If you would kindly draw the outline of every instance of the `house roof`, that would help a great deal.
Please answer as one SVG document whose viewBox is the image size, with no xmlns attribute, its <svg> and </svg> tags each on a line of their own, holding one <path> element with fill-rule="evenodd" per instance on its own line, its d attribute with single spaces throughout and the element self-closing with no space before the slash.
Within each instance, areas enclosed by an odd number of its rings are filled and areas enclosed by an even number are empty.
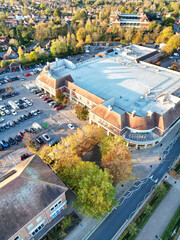
<svg viewBox="0 0 180 240">
<path fill-rule="evenodd" d="M 6 178 L 2 181 L 0 181 L 0 203 L 1 201 L 0 210 L 0 235 L 1 240 L 7 240 L 26 224 L 34 217 L 55 200 L 59 196 L 67 191 L 68 189 L 64 184 L 46 164 L 36 155 L 29 158 L 9 171 L 6 175 L 9 174 L 10 176 Z M 9 173 L 13 171 L 13 169 L 15 173 Z"/>
</svg>

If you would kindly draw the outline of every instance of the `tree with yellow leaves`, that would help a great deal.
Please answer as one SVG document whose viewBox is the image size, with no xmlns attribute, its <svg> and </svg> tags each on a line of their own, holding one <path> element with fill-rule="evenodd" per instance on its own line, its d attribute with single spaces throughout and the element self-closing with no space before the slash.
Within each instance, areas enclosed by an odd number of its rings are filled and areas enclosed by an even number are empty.
<svg viewBox="0 0 180 240">
<path fill-rule="evenodd" d="M 132 177 L 132 170 L 131 155 L 128 150 L 126 143 L 123 139 L 117 136 L 106 136 L 101 142 L 101 148 L 100 148 L 102 155 L 102 165 L 104 168 L 108 168 L 110 173 L 113 177 L 113 180 L 116 185 L 123 182 L 128 179 Z"/>
</svg>

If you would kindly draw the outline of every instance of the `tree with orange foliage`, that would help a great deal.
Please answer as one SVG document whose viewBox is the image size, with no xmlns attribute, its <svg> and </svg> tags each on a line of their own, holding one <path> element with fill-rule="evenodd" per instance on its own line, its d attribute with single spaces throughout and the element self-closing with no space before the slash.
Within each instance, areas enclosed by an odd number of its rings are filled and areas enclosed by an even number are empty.
<svg viewBox="0 0 180 240">
<path fill-rule="evenodd" d="M 101 148 L 100 148 L 102 155 L 102 165 L 104 168 L 108 168 L 110 173 L 113 177 L 113 182 L 117 185 L 132 177 L 132 170 L 131 155 L 128 150 L 126 143 L 123 139 L 117 136 L 107 136 L 106 138 L 105 136 L 101 142 Z"/>
</svg>

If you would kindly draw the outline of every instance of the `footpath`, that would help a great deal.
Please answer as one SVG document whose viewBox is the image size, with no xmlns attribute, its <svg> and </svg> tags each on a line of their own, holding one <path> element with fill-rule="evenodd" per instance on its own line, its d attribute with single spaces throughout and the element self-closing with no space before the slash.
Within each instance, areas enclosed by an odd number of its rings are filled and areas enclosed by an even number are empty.
<svg viewBox="0 0 180 240">
<path fill-rule="evenodd" d="M 164 231 L 166 227 L 176 211 L 180 204 L 180 179 L 178 180 L 174 180 L 169 174 L 166 180 L 172 185 L 172 188 L 156 210 L 147 223 L 141 231 L 136 240 L 145 240 L 143 239 L 150 240 L 154 240 L 158 239 L 154 236 L 156 236 L 160 237 Z"/>
</svg>

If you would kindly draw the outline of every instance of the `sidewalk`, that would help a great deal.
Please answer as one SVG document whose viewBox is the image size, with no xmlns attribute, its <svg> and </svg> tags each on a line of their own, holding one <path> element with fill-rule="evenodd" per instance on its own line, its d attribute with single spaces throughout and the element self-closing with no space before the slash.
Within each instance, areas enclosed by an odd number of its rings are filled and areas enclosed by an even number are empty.
<svg viewBox="0 0 180 240">
<path fill-rule="evenodd" d="M 154 240 L 158 239 L 154 236 L 156 235 L 160 237 L 164 231 L 169 222 L 173 216 L 176 210 L 180 204 L 180 179 L 179 179 L 176 184 L 175 181 L 172 177 L 168 175 L 168 177 L 167 181 L 171 184 L 172 184 L 172 188 L 156 210 L 147 223 L 141 231 L 136 240 L 145 240 L 143 239 L 150 240 Z"/>
</svg>

